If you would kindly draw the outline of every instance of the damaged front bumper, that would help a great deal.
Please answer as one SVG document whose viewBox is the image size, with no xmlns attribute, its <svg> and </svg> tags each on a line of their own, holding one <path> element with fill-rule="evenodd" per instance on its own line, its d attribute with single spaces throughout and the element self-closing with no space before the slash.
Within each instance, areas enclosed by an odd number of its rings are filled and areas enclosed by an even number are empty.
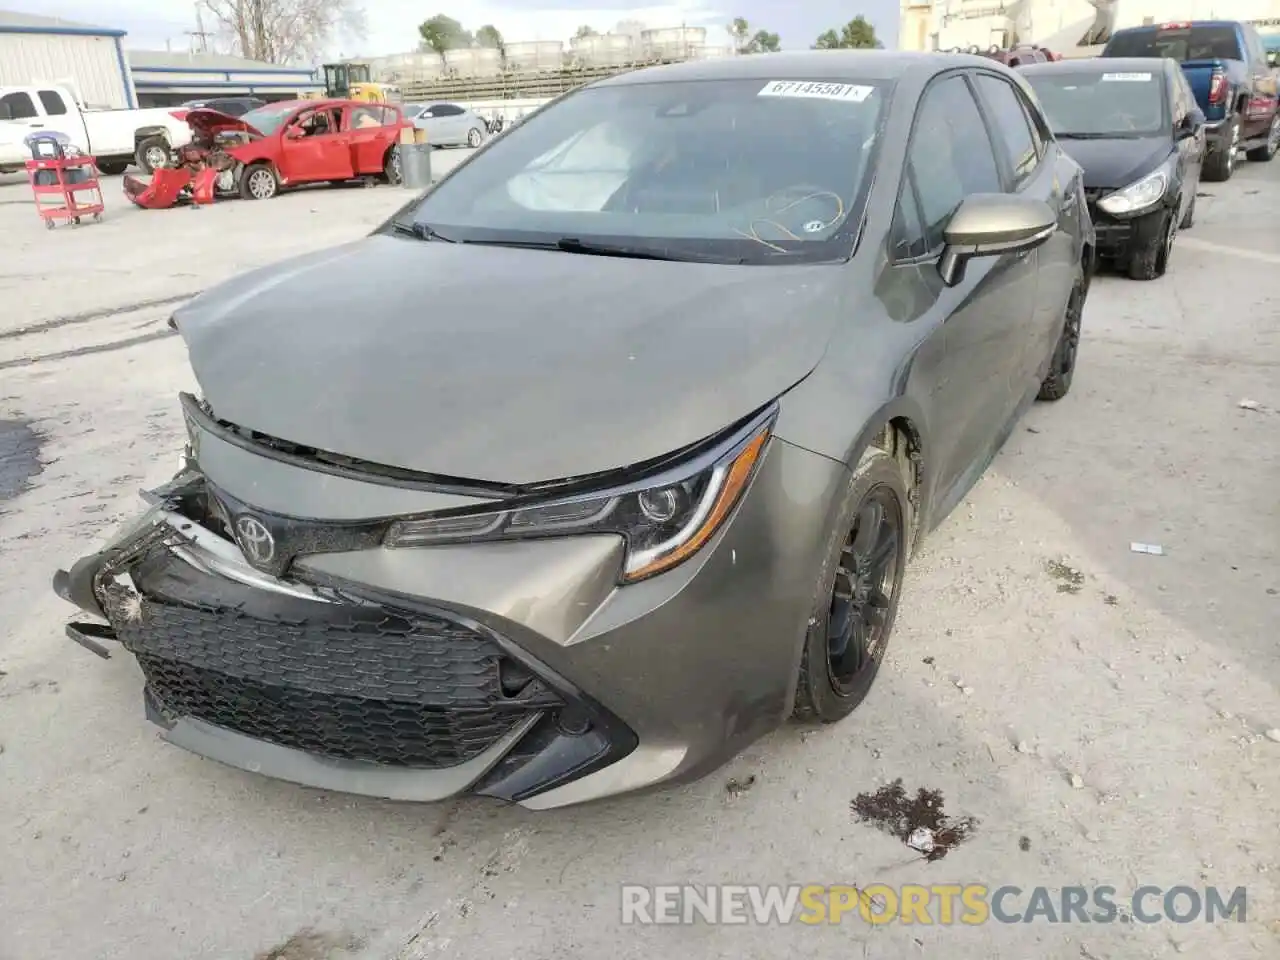
<svg viewBox="0 0 1280 960">
<path fill-rule="evenodd" d="M 197 423 L 191 426 L 196 461 L 149 496 L 150 508 L 106 545 L 54 578 L 58 594 L 102 622 L 71 624 L 72 638 L 102 654 L 116 641 L 137 659 L 145 679 L 146 712 L 170 742 L 230 766 L 314 787 L 395 799 L 429 801 L 465 793 L 496 797 L 540 810 L 703 776 L 788 716 L 805 632 L 825 554 L 828 513 L 848 479 L 845 466 L 777 439 L 769 443 L 746 495 L 708 544 L 681 566 L 638 583 L 618 585 L 625 549 L 618 537 L 598 535 L 392 549 L 382 542 L 390 517 L 457 508 L 470 497 L 305 461 L 292 453 L 258 447 Z M 250 516 L 266 525 L 288 564 L 251 563 L 239 521 Z"/>
</svg>

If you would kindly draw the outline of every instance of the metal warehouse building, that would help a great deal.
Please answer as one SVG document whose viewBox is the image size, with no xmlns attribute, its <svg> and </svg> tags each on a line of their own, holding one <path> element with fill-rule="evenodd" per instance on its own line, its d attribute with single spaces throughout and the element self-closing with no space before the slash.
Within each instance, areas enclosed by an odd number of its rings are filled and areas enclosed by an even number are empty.
<svg viewBox="0 0 1280 960">
<path fill-rule="evenodd" d="M 70 87 L 90 106 L 108 108 L 126 108 L 138 106 L 122 44 L 126 31 L 21 13 L 0 11 L 0 85 L 59 84 Z"/>
<path fill-rule="evenodd" d="M 253 95 L 265 100 L 291 99 L 306 91 L 323 91 L 324 85 L 306 68 L 292 68 L 230 56 L 198 53 L 182 54 L 159 51 L 130 50 L 126 53 L 141 106 L 171 106 L 188 100 L 218 96 Z"/>
</svg>

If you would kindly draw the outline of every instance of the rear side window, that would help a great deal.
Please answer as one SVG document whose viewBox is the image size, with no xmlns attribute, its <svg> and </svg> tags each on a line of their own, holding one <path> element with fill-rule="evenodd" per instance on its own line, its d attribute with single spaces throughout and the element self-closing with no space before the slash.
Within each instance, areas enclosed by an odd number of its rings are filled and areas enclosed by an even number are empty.
<svg viewBox="0 0 1280 960">
<path fill-rule="evenodd" d="M 967 83 L 962 76 L 953 76 L 931 86 L 926 92 L 918 111 L 908 155 L 908 161 L 918 189 L 919 213 L 924 225 L 926 249 L 933 250 L 941 245 L 946 224 L 965 196 L 977 193 L 1002 193 L 1003 189 L 992 144 L 985 124 Z"/>
<path fill-rule="evenodd" d="M 68 112 L 63 99 L 58 92 L 51 90 L 39 90 L 38 96 L 46 114 L 50 116 L 55 116 L 64 115 Z"/>
<path fill-rule="evenodd" d="M 1038 166 L 1040 155 L 1040 143 L 1020 98 L 1012 85 L 1005 80 L 986 74 L 977 76 L 977 86 L 990 111 L 994 127 L 1014 175 L 1016 185 L 1024 181 Z"/>
<path fill-rule="evenodd" d="M 8 107 L 8 118 L 15 120 L 34 118 L 37 114 L 34 104 L 29 94 L 25 92 L 15 92 L 0 97 L 0 106 Z"/>
<path fill-rule="evenodd" d="M 1180 62 L 1210 59 L 1224 59 L 1247 60 L 1248 56 L 1242 46 L 1235 27 L 1229 25 L 1205 26 L 1164 30 L 1158 28 L 1119 33 L 1106 45 L 1105 52 L 1108 57 L 1168 57 Z"/>
</svg>

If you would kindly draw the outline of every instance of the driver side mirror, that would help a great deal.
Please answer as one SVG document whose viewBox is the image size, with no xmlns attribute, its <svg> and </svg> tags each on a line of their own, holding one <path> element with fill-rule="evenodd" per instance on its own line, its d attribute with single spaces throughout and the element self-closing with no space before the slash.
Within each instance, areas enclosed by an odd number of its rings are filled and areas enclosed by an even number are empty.
<svg viewBox="0 0 1280 960">
<path fill-rule="evenodd" d="M 296 140 L 303 138 L 304 134 L 301 128 L 294 126 L 287 129 L 284 135 L 285 139 Z"/>
<path fill-rule="evenodd" d="M 966 265 L 970 259 L 1029 251 L 1043 244 L 1057 230 L 1058 220 L 1056 212 L 1047 204 L 1034 198 L 1004 194 L 975 194 L 966 198 L 953 215 L 944 232 L 945 247 L 938 268 L 945 285 L 954 287 L 963 281 Z"/>
<path fill-rule="evenodd" d="M 1184 119 L 1182 124 L 1177 132 L 1177 138 L 1180 140 L 1195 136 L 1203 126 L 1206 119 L 1204 113 L 1198 108 L 1192 108 L 1188 112 Z"/>
</svg>

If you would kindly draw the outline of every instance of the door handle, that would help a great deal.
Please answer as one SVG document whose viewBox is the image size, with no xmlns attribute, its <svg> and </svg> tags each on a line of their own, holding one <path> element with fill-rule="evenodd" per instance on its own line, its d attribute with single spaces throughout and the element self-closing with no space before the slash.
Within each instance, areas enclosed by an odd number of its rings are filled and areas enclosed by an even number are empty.
<svg viewBox="0 0 1280 960">
<path fill-rule="evenodd" d="M 28 125 L 32 128 L 43 128 L 44 125 L 41 123 L 37 123 L 33 122 Z"/>
</svg>

